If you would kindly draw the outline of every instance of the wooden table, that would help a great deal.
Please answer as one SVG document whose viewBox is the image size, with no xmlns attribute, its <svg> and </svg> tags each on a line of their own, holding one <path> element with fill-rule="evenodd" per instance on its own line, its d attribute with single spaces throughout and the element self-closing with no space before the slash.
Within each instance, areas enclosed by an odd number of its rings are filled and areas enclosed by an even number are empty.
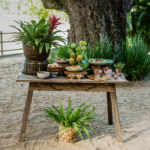
<svg viewBox="0 0 150 150">
<path fill-rule="evenodd" d="M 67 78 L 64 76 L 52 77 L 48 79 L 40 79 L 35 75 L 30 75 L 24 74 L 20 72 L 18 76 L 16 81 L 19 82 L 29 82 L 29 87 L 26 101 L 25 105 L 23 118 L 22 121 L 22 126 L 20 135 L 19 142 L 23 142 L 25 138 L 26 129 L 27 125 L 30 108 L 32 100 L 33 91 L 79 91 L 102 92 L 106 92 L 107 96 L 107 100 L 108 120 L 108 124 L 111 125 L 113 124 L 113 117 L 114 116 L 115 127 L 116 133 L 116 138 L 118 142 L 122 142 L 122 137 L 120 123 L 118 110 L 116 94 L 116 83 L 126 83 L 129 81 L 125 80 L 121 81 L 117 80 L 110 80 L 98 82 L 93 80 L 87 79 L 87 78 L 79 80 L 77 79 L 73 79 L 71 80 Z M 112 109 L 113 111 L 113 116 L 112 115 Z"/>
</svg>

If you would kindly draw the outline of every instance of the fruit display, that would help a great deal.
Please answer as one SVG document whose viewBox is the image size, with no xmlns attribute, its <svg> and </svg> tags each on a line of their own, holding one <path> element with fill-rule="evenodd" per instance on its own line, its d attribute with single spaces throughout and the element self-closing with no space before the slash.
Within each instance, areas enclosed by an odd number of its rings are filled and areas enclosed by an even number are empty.
<svg viewBox="0 0 150 150">
<path fill-rule="evenodd" d="M 113 60 L 107 59 L 88 59 L 87 62 L 92 65 L 109 65 L 113 64 Z"/>
<path fill-rule="evenodd" d="M 70 65 L 74 65 L 79 63 L 83 60 L 86 60 L 87 58 L 85 54 L 86 47 L 87 43 L 86 41 L 81 41 L 80 40 L 79 45 L 78 45 L 74 43 L 70 43 L 69 46 L 68 52 L 70 55 L 70 60 L 69 61 Z"/>
</svg>

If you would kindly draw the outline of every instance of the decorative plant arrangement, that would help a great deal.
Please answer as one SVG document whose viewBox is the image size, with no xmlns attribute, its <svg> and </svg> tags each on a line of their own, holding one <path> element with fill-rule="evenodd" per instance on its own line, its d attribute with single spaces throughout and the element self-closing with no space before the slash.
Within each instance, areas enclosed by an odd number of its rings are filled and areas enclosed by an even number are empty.
<svg viewBox="0 0 150 150">
<path fill-rule="evenodd" d="M 23 42 L 22 43 L 32 47 L 34 49 L 36 48 L 34 47 L 39 47 L 39 52 L 41 53 L 44 47 L 45 47 L 47 54 L 49 49 L 50 51 L 51 46 L 53 46 L 58 49 L 58 46 L 61 46 L 55 41 L 59 41 L 64 43 L 65 45 L 65 39 L 64 39 L 60 36 L 54 34 L 58 33 L 63 31 L 57 30 L 59 31 L 54 31 L 58 25 L 60 25 L 61 24 L 57 21 L 61 18 L 57 18 L 54 16 L 50 18 L 48 19 L 50 20 L 45 20 L 43 17 L 37 24 L 36 21 L 32 20 L 31 23 L 26 23 L 26 24 L 21 21 L 14 21 L 20 25 L 21 29 L 14 27 L 16 26 L 11 26 L 18 30 L 19 31 L 15 33 L 18 34 L 14 36 L 15 40 L 13 40 L 14 42 L 19 41 Z"/>
<path fill-rule="evenodd" d="M 115 69 L 115 73 L 121 73 L 123 68 L 124 68 L 125 64 L 121 62 L 117 62 L 119 63 L 114 64 Z"/>
<path fill-rule="evenodd" d="M 46 107 L 48 108 L 43 110 L 47 113 L 46 116 L 54 119 L 51 121 L 55 121 L 60 124 L 60 129 L 58 133 L 56 134 L 59 134 L 59 139 L 66 142 L 73 142 L 77 141 L 78 135 L 78 133 L 82 140 L 82 136 L 81 131 L 82 131 L 87 135 L 91 142 L 92 142 L 91 137 L 87 129 L 85 128 L 87 128 L 92 131 L 96 134 L 92 127 L 87 124 L 88 123 L 94 119 L 100 120 L 95 116 L 100 116 L 98 115 L 91 115 L 94 113 L 95 109 L 93 106 L 93 110 L 85 113 L 86 109 L 90 107 L 91 105 L 91 104 L 83 108 L 80 108 L 86 103 L 84 103 L 80 105 L 75 109 L 71 109 L 71 101 L 69 98 L 69 102 L 66 114 L 65 113 L 64 109 L 62 105 L 61 100 L 59 104 L 59 109 L 52 105 L 53 109 Z"/>
<path fill-rule="evenodd" d="M 69 61 L 70 65 L 75 65 L 77 63 L 81 62 L 82 60 L 86 60 L 87 59 L 85 53 L 87 42 L 85 41 L 81 41 L 79 42 L 80 46 L 78 46 L 78 45 L 74 43 L 70 43 L 69 46 L 68 52 L 70 55 L 70 60 Z"/>
<path fill-rule="evenodd" d="M 121 62 L 117 62 L 119 63 L 114 64 L 115 69 L 123 69 L 125 65 L 125 64 Z"/>
<path fill-rule="evenodd" d="M 60 23 L 58 22 L 60 18 L 56 18 L 55 16 L 52 17 L 48 19 L 50 20 L 46 20 L 43 18 L 37 23 L 36 21 L 32 20 L 31 23 L 24 23 L 21 21 L 14 21 L 20 25 L 21 29 L 14 27 L 16 26 L 10 26 L 18 30 L 18 32 L 14 32 L 17 34 L 13 37 L 16 38 L 12 41 L 15 41 L 13 42 L 20 41 L 23 43 L 23 48 L 24 54 L 26 58 L 24 63 L 23 66 L 22 72 L 24 73 L 31 74 L 37 74 L 37 71 L 46 71 L 46 67 L 48 63 L 48 61 L 47 59 L 49 55 L 51 47 L 55 47 L 57 50 L 59 45 L 58 42 L 61 42 L 65 44 L 65 38 L 64 40 L 61 36 L 55 35 L 58 33 L 63 31 L 57 30 L 59 31 L 54 31 L 59 24 L 60 26 Z"/>
</svg>

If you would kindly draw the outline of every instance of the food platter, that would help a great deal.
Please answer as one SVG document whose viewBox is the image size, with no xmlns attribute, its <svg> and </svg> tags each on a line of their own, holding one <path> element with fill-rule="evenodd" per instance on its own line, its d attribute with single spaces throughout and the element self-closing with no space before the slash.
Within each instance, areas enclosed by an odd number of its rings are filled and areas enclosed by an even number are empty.
<svg viewBox="0 0 150 150">
<path fill-rule="evenodd" d="M 72 70 L 70 66 L 69 66 L 65 68 L 67 69 L 65 70 L 72 72 L 78 72 L 83 71 L 83 68 L 81 67 L 76 69 L 72 68 Z"/>
<path fill-rule="evenodd" d="M 88 59 L 87 62 L 92 65 L 109 65 L 113 64 L 113 60 L 107 59 Z"/>
<path fill-rule="evenodd" d="M 69 61 L 69 59 L 59 58 L 57 58 L 52 60 L 55 62 L 60 63 L 68 63 Z"/>
</svg>

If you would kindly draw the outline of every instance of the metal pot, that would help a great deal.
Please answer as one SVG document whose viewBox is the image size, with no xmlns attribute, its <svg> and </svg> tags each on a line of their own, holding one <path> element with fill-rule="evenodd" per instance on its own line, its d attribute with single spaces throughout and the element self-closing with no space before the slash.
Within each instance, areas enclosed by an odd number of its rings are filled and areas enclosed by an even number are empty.
<svg viewBox="0 0 150 150">
<path fill-rule="evenodd" d="M 47 65 L 49 63 L 47 59 L 43 60 L 30 60 L 26 58 L 23 64 L 22 71 L 23 73 L 28 74 L 37 74 L 38 71 L 46 71 Z"/>
<path fill-rule="evenodd" d="M 39 53 L 39 47 L 35 47 L 35 49 L 34 49 L 30 46 L 26 45 L 28 44 L 23 44 L 23 47 L 24 55 L 27 59 L 34 60 L 43 60 L 47 59 L 50 53 L 50 49 L 47 54 L 45 48 L 44 46 L 43 49 L 41 53 Z"/>
<path fill-rule="evenodd" d="M 116 75 L 118 73 L 122 73 L 122 69 L 117 69 L 116 67 L 115 71 Z"/>
</svg>

